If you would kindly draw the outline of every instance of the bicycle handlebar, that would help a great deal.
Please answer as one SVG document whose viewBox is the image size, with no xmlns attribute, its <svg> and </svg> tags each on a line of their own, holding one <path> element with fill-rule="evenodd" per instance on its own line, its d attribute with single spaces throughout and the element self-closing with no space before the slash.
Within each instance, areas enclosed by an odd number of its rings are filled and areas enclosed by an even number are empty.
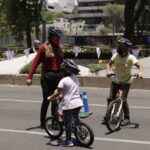
<svg viewBox="0 0 150 150">
<path fill-rule="evenodd" d="M 138 75 L 140 74 L 134 73 L 136 74 L 132 74 L 131 77 L 133 77 L 137 79 L 139 78 L 143 78 Z M 109 78 L 114 77 L 116 77 L 116 74 L 114 73 L 110 73 L 112 74 L 107 74 L 108 79 Z"/>
</svg>

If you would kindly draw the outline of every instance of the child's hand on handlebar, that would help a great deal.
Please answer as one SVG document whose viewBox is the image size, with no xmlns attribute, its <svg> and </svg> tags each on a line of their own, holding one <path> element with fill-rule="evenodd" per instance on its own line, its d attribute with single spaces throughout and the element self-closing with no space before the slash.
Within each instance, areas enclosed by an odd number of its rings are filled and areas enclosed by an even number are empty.
<svg viewBox="0 0 150 150">
<path fill-rule="evenodd" d="M 137 74 L 139 79 L 140 77 L 142 79 L 143 78 L 143 74 L 140 72 Z"/>
<path fill-rule="evenodd" d="M 52 101 L 52 100 L 59 99 L 59 95 L 60 95 L 58 91 L 58 89 L 57 89 L 53 92 L 54 93 L 47 97 L 47 100 Z"/>
<path fill-rule="evenodd" d="M 53 97 L 51 95 L 47 97 L 47 100 L 51 101 Z"/>
<path fill-rule="evenodd" d="M 108 78 L 112 76 L 115 76 L 115 73 L 111 71 L 112 72 L 107 72 L 107 75 L 106 75 Z"/>
</svg>

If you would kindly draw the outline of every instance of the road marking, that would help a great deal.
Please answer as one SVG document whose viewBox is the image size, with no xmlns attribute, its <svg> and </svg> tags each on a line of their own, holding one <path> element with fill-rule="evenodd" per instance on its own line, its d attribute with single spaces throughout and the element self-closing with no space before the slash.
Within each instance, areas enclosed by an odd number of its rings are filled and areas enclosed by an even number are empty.
<svg viewBox="0 0 150 150">
<path fill-rule="evenodd" d="M 18 99 L 14 99 L 4 98 L 0 98 L 0 102 L 7 102 L 16 103 L 14 102 L 19 103 L 40 103 L 43 101 L 35 100 L 29 100 L 31 101 L 23 99 L 22 100 Z M 130 106 L 131 109 L 136 109 L 145 110 L 149 110 L 150 108 L 150 107 L 146 106 Z M 102 104 L 89 104 L 90 106 L 97 107 L 106 107 L 106 105 Z"/>
<path fill-rule="evenodd" d="M 134 140 L 123 139 L 111 138 L 96 137 L 95 138 L 96 141 L 111 142 L 122 143 L 126 143 L 137 144 L 150 145 L 150 141 L 146 141 Z M 0 128 L 0 132 L 15 133 L 23 134 L 36 135 L 41 135 L 43 136 L 48 135 L 46 133 L 42 132 L 38 132 L 34 131 L 34 132 L 32 131 L 20 130 L 6 129 Z"/>
<path fill-rule="evenodd" d="M 4 132 L 13 133 L 28 134 L 35 135 L 48 135 L 46 133 L 42 132 L 28 131 L 24 130 L 20 130 L 6 129 L 0 128 L 0 132 Z"/>
<path fill-rule="evenodd" d="M 138 144 L 150 145 L 150 141 L 146 141 L 134 140 L 122 139 L 110 138 L 106 138 L 96 137 L 94 138 L 98 141 L 111 142 L 123 143 L 127 143 Z"/>
<path fill-rule="evenodd" d="M 23 103 L 41 103 L 41 101 L 37 100 L 30 100 L 30 101 L 26 99 L 14 99 L 4 98 L 0 98 L 0 102 L 10 102 L 14 103 L 12 102 L 16 103 L 14 102 Z"/>
<path fill-rule="evenodd" d="M 131 109 L 143 109 L 147 110 L 150 109 L 150 107 L 142 106 L 130 106 Z M 106 105 L 102 104 L 89 104 L 90 106 L 99 107 L 106 107 Z"/>
</svg>

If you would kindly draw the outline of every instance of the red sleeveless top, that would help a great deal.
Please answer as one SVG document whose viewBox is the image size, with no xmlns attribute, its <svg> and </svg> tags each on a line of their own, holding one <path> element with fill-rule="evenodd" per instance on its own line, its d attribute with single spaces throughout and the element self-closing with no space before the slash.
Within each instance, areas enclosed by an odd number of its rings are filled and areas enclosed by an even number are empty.
<svg viewBox="0 0 150 150">
<path fill-rule="evenodd" d="M 54 55 L 54 56 L 47 57 L 45 54 L 45 51 L 48 46 L 45 42 L 44 44 L 42 44 L 37 52 L 36 56 L 35 57 L 32 62 L 32 67 L 27 78 L 30 79 L 32 79 L 33 75 L 35 72 L 39 64 L 42 64 L 42 73 L 45 73 L 49 71 L 58 71 L 60 69 L 60 65 L 62 61 L 63 56 L 61 55 L 63 54 L 58 54 L 60 53 Z"/>
</svg>

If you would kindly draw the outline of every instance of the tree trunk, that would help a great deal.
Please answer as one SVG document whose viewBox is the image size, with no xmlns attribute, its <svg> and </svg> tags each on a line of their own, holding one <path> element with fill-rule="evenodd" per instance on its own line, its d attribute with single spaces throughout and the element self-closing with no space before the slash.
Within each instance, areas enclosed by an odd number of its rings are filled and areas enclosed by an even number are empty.
<svg viewBox="0 0 150 150">
<path fill-rule="evenodd" d="M 137 0 L 126 0 L 125 5 L 124 17 L 125 19 L 125 34 L 124 32 L 126 38 L 132 39 L 132 38 L 134 35 L 135 22 L 134 18 L 134 14 L 135 6 L 137 2 Z"/>
<path fill-rule="evenodd" d="M 46 23 L 47 22 L 43 21 L 42 26 L 42 42 L 45 42 L 46 40 Z"/>
<path fill-rule="evenodd" d="M 36 39 L 40 40 L 40 32 L 39 25 L 35 25 L 35 33 Z"/>
<path fill-rule="evenodd" d="M 27 48 L 31 48 L 32 46 L 32 44 L 31 39 L 32 41 L 31 36 L 31 29 L 30 24 L 27 25 L 26 34 L 26 38 L 27 44 Z"/>
</svg>

